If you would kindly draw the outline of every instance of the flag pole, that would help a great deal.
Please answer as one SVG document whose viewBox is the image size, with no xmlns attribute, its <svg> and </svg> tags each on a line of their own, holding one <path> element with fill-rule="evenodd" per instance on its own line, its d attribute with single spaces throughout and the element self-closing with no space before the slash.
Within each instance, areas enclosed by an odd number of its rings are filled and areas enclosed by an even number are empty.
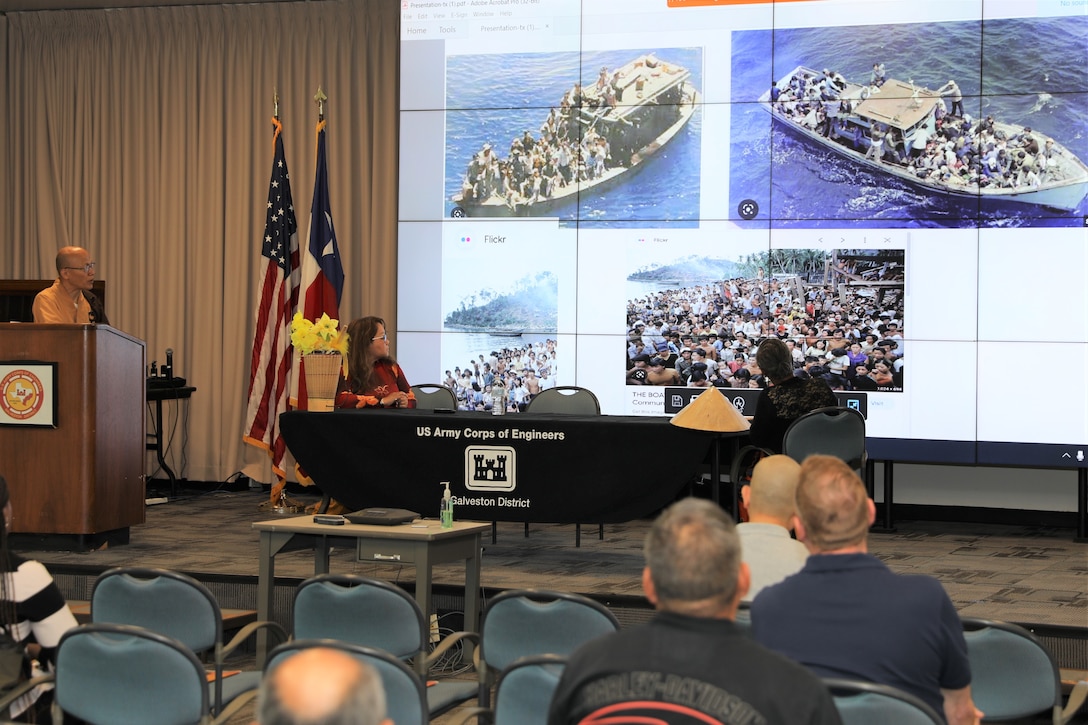
<svg viewBox="0 0 1088 725">
<path fill-rule="evenodd" d="M 302 514 L 303 508 L 285 497 L 286 472 L 284 460 L 290 457 L 279 430 L 278 421 L 280 413 L 289 409 L 288 395 L 293 353 L 288 327 L 298 300 L 298 235 L 282 138 L 283 128 L 279 118 L 279 97 L 274 88 L 272 164 L 266 208 L 266 217 L 261 250 L 261 283 L 254 313 L 255 323 L 245 430 L 243 436 L 244 441 L 268 452 L 274 478 L 269 500 L 258 506 L 259 510 L 280 514 Z"/>
<path fill-rule="evenodd" d="M 286 490 L 286 474 L 277 472 L 277 479 L 271 488 L 269 501 L 259 506 L 259 510 L 267 510 L 274 514 L 287 516 L 305 513 L 305 506 L 299 501 L 288 498 Z M 274 88 L 273 97 L 273 123 L 275 127 L 274 144 L 282 131 L 282 124 L 279 117 L 280 100 L 278 90 Z M 295 356 L 292 349 L 291 357 Z M 285 451 L 286 456 L 290 453 Z"/>
</svg>

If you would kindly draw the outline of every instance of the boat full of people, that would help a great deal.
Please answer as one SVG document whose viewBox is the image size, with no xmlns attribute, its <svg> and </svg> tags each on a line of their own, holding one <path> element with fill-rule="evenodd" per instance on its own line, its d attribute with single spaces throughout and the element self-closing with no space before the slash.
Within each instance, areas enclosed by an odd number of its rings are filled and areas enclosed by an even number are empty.
<svg viewBox="0 0 1088 725">
<path fill-rule="evenodd" d="M 617 69 L 601 68 L 594 84 L 584 86 L 577 81 L 548 113 L 536 135 L 528 130 L 512 139 L 505 157 L 488 142 L 473 155 L 463 176 L 460 191 L 452 196 L 454 216 L 546 216 L 592 189 L 601 190 L 615 186 L 642 167 L 679 133 L 694 113 L 699 96 L 687 68 L 657 58 L 653 53 L 639 56 Z"/>
<path fill-rule="evenodd" d="M 849 82 L 839 72 L 799 66 L 777 81 L 758 100 L 781 125 L 857 163 L 891 175 L 931 192 L 958 197 L 1026 203 L 1063 211 L 1075 210 L 1088 192 L 1088 166 L 1055 139 L 1033 128 L 996 120 L 991 116 L 976 119 L 964 112 L 962 91 L 953 79 L 936 90 L 885 76 L 883 64 L 876 64 L 868 83 Z"/>
</svg>

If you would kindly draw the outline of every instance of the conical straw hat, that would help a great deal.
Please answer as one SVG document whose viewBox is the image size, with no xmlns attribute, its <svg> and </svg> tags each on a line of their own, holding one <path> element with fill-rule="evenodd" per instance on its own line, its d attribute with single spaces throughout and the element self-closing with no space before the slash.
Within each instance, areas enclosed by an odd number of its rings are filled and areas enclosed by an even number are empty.
<svg viewBox="0 0 1088 725">
<path fill-rule="evenodd" d="M 671 424 L 695 430 L 719 432 L 736 432 L 750 429 L 750 423 L 716 387 L 709 387 L 671 419 Z"/>
</svg>

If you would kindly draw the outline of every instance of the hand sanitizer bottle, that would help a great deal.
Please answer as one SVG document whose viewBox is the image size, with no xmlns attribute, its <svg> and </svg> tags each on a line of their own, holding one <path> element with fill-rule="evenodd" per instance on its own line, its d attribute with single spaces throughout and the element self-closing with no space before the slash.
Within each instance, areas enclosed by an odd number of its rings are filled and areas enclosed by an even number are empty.
<svg viewBox="0 0 1088 725">
<path fill-rule="evenodd" d="M 440 509 L 440 514 L 441 528 L 445 529 L 449 529 L 453 527 L 453 504 L 449 487 L 449 482 L 442 482 L 439 484 L 445 487 L 445 491 L 442 497 Z"/>
</svg>

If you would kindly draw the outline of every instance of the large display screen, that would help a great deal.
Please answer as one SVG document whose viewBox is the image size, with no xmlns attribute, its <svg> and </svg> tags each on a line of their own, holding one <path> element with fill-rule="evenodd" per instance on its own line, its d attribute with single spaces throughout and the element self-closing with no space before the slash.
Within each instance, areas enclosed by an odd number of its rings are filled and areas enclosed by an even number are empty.
<svg viewBox="0 0 1088 725">
<path fill-rule="evenodd" d="M 1084 467 L 1088 441 L 1088 4 L 1082 0 L 750 0 L 402 0 L 398 359 L 412 382 L 443 382 L 456 389 L 462 409 L 487 410 L 495 380 L 503 381 L 512 409 L 547 386 L 580 385 L 596 393 L 606 414 L 667 415 L 704 386 L 716 385 L 739 404 L 752 397 L 729 392 L 765 384 L 752 356 L 761 339 L 775 335 L 792 347 L 799 374 L 817 376 L 863 404 L 873 458 L 932 462 Z"/>
</svg>

